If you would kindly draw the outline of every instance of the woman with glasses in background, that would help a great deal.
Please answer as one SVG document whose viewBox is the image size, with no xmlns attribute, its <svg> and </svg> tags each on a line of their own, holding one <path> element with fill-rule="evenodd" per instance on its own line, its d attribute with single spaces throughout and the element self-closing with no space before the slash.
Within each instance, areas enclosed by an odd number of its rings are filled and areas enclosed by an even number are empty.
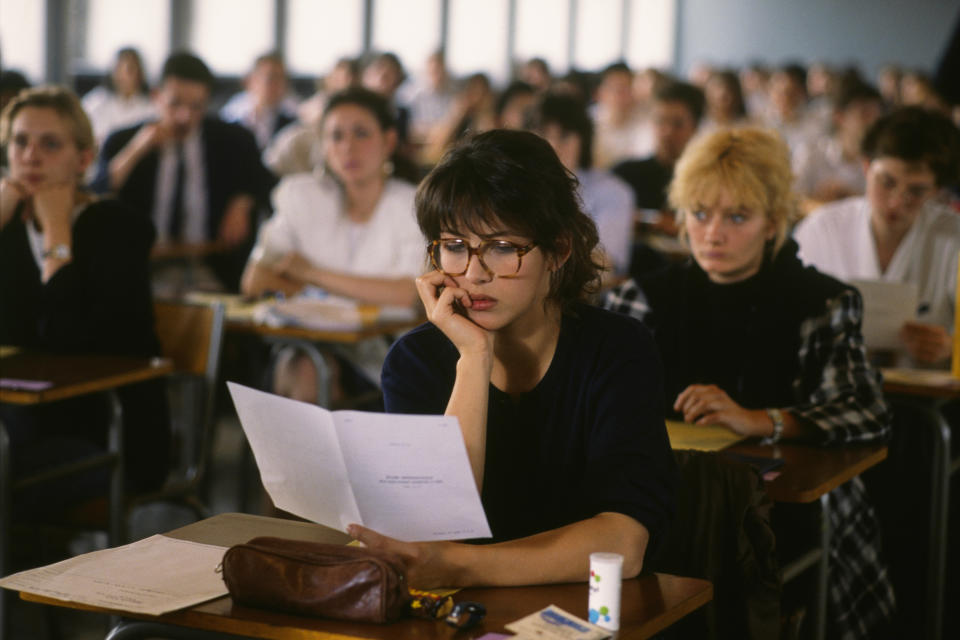
<svg viewBox="0 0 960 640">
<path fill-rule="evenodd" d="M 275 213 L 261 228 L 258 241 L 250 256 L 241 284 L 244 295 L 259 296 L 270 290 L 291 295 L 313 286 L 329 293 L 379 305 L 413 306 L 418 298 L 413 279 L 423 271 L 422 239 L 413 213 L 414 186 L 392 176 L 392 156 L 398 143 L 395 122 L 387 99 L 367 89 L 350 88 L 330 96 L 321 124 L 326 166 L 318 172 L 297 174 L 284 178 L 273 193 Z M 315 402 L 317 372 L 311 359 L 292 348 L 280 357 L 275 368 L 274 385 L 279 393 L 304 401 Z M 381 340 L 364 342 L 345 356 L 361 377 L 377 380 L 387 345 Z M 327 363 L 336 372 L 345 362 L 328 356 Z M 335 383 L 331 390 L 335 401 L 341 390 Z"/>
<path fill-rule="evenodd" d="M 545 140 L 529 132 L 495 130 L 479 135 L 449 153 L 424 181 L 417 195 L 417 214 L 433 269 L 416 281 L 429 321 L 397 341 L 384 364 L 382 383 L 387 412 L 455 415 L 459 420 L 468 456 L 493 535 L 493 544 L 479 546 L 449 542 L 407 544 L 354 524 L 348 528 L 352 535 L 369 546 L 392 550 L 405 558 L 411 584 L 417 587 L 532 584 L 582 580 L 588 575 L 589 553 L 599 549 L 624 555 L 624 577 L 634 577 L 643 567 L 645 552 L 655 542 L 674 509 L 675 467 L 664 425 L 660 365 L 650 335 L 637 321 L 590 306 L 582 301 L 598 282 L 599 268 L 592 255 L 599 239 L 595 225 L 579 206 L 575 181 Z"/>
</svg>

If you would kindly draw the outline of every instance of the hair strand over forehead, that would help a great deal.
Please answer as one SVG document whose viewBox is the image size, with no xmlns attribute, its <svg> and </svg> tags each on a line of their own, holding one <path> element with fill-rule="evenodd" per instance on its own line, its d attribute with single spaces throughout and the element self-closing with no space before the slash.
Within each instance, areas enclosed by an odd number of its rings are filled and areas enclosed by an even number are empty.
<svg viewBox="0 0 960 640">
<path fill-rule="evenodd" d="M 717 131 L 690 142 L 678 161 L 669 191 L 670 204 L 677 212 L 681 238 L 686 236 L 686 213 L 693 209 L 715 204 L 723 192 L 733 199 L 736 205 L 759 211 L 772 223 L 776 231 L 774 242 L 774 253 L 778 252 L 786 239 L 788 228 L 798 215 L 797 200 L 792 190 L 793 180 L 789 151 L 785 143 L 775 131 L 753 127 Z"/>
</svg>

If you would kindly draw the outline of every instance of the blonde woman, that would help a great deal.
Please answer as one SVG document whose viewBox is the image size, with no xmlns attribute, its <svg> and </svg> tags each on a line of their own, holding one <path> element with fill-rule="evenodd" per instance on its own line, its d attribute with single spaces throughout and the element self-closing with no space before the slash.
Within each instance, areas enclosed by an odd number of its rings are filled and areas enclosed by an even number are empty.
<svg viewBox="0 0 960 640">
<path fill-rule="evenodd" d="M 79 187 L 94 154 L 94 133 L 77 97 L 65 88 L 42 87 L 23 91 L 8 104 L 0 117 L 0 141 L 8 157 L 10 173 L 0 181 L 0 344 L 52 352 L 152 356 L 160 353 L 154 327 L 148 263 L 154 232 L 149 219 L 114 200 L 97 200 Z M 109 415 L 108 402 L 101 396 L 86 397 L 34 407 L 0 406 L 0 417 L 10 435 L 15 469 L 36 470 L 49 462 L 68 460 L 103 446 Z M 125 424 L 130 426 L 125 436 L 128 488 L 136 492 L 158 488 L 167 474 L 169 439 L 163 384 L 146 383 L 124 387 L 120 392 Z M 23 500 L 24 505 L 48 510 L 105 489 L 95 477 L 85 476 L 43 496 L 53 502 Z"/>
<path fill-rule="evenodd" d="M 644 320 L 652 329 L 664 362 L 666 403 L 685 422 L 718 424 L 744 435 L 836 445 L 884 440 L 889 434 L 891 418 L 881 393 L 879 374 L 867 363 L 861 332 L 862 302 L 856 290 L 799 262 L 796 243 L 786 235 L 796 210 L 788 148 L 773 131 L 749 128 L 714 132 L 691 143 L 680 158 L 669 193 L 670 205 L 677 210 L 681 236 L 690 246 L 692 259 L 637 281 L 631 280 L 607 295 L 606 306 Z M 831 493 L 829 515 L 836 534 L 830 552 L 829 620 L 838 637 L 867 637 L 890 621 L 896 605 L 885 565 L 879 555 L 879 526 L 859 476 Z"/>
</svg>

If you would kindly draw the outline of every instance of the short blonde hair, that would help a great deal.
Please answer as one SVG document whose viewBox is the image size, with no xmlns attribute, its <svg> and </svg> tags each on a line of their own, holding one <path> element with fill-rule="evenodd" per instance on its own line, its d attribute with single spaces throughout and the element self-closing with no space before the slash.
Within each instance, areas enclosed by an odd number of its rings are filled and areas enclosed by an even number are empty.
<svg viewBox="0 0 960 640">
<path fill-rule="evenodd" d="M 22 90 L 7 104 L 0 116 L 0 146 L 5 148 L 10 141 L 13 123 L 20 110 L 29 107 L 52 109 L 67 122 L 72 132 L 75 144 L 80 151 L 95 150 L 95 139 L 90 121 L 75 93 L 65 87 L 51 86 L 42 86 Z"/>
<path fill-rule="evenodd" d="M 749 127 L 717 131 L 691 141 L 677 162 L 669 193 L 670 206 L 676 210 L 681 239 L 686 241 L 686 213 L 696 208 L 709 205 L 717 200 L 721 190 L 727 191 L 737 205 L 763 212 L 775 229 L 773 253 L 777 253 L 786 239 L 790 226 L 798 217 L 798 203 L 792 189 L 794 177 L 791 169 L 789 148 L 775 131 Z"/>
</svg>

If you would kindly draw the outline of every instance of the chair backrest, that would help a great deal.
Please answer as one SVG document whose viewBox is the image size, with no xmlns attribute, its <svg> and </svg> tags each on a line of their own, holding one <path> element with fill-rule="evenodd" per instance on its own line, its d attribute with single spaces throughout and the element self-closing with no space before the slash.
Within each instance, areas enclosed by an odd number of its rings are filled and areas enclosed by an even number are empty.
<svg viewBox="0 0 960 640">
<path fill-rule="evenodd" d="M 207 378 L 216 374 L 221 350 L 224 319 L 224 309 L 222 304 L 202 304 L 167 301 L 158 301 L 154 303 L 155 324 L 163 355 L 173 360 L 175 368 L 179 372 Z"/>
<path fill-rule="evenodd" d="M 177 405 L 183 432 L 179 434 L 180 452 L 181 482 L 195 482 L 201 475 L 209 457 L 213 438 L 213 414 L 217 375 L 219 371 L 225 321 L 225 309 L 222 303 L 205 304 L 176 301 L 155 301 L 154 306 L 156 332 L 161 345 L 161 354 L 173 360 L 182 391 L 177 397 Z"/>
</svg>

